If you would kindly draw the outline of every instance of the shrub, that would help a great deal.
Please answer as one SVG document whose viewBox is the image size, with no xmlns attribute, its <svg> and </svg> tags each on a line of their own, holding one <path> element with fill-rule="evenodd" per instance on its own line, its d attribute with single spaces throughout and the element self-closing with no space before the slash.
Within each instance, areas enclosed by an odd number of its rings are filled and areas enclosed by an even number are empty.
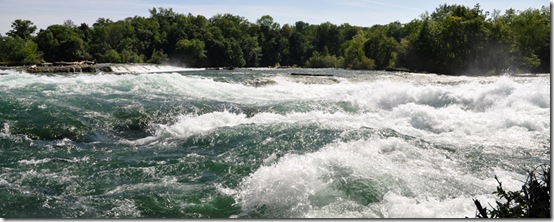
<svg viewBox="0 0 554 222">
<path fill-rule="evenodd" d="M 323 55 L 315 51 L 312 56 L 306 62 L 305 66 L 308 68 L 338 68 L 343 63 L 342 61 L 342 57 L 336 57 L 335 55 L 331 55 L 327 54 Z"/>
<path fill-rule="evenodd" d="M 496 191 L 492 193 L 495 194 L 501 199 L 505 200 L 505 202 L 496 201 L 497 207 L 491 206 L 492 210 L 487 210 L 487 208 L 482 206 L 478 200 L 473 200 L 476 206 L 478 211 L 476 215 L 477 218 L 550 218 L 550 166 L 543 165 L 529 172 L 525 183 L 522 187 L 521 191 L 505 191 L 502 186 L 502 184 L 495 175 L 495 178 L 499 184 Z"/>
<path fill-rule="evenodd" d="M 148 61 L 148 63 L 162 64 L 163 63 L 168 61 L 168 55 L 164 53 L 163 49 L 159 49 L 161 50 L 154 50 L 151 57 Z"/>
</svg>

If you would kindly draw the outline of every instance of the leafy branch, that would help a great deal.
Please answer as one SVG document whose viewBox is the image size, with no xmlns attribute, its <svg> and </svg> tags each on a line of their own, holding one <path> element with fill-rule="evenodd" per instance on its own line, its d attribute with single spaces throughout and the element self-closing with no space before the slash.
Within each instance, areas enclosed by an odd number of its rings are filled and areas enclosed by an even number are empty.
<svg viewBox="0 0 554 222">
<path fill-rule="evenodd" d="M 477 209 L 476 218 L 550 218 L 550 165 L 542 165 L 528 172 L 528 176 L 520 191 L 505 191 L 501 183 L 495 175 L 495 179 L 498 183 L 497 190 L 492 194 L 496 194 L 502 201 L 496 201 L 496 207 L 490 206 L 493 209 L 489 210 L 482 206 L 479 200 L 473 199 Z"/>
</svg>

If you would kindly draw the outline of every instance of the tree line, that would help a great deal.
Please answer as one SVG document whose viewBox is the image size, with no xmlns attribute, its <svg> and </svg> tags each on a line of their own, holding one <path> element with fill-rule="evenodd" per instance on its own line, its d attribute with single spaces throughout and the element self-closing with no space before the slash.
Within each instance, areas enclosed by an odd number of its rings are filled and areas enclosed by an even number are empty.
<svg viewBox="0 0 554 222">
<path fill-rule="evenodd" d="M 360 27 L 347 24 L 336 25 L 328 22 L 317 25 L 299 21 L 294 24 L 279 25 L 270 15 L 263 16 L 254 23 L 250 22 L 243 17 L 230 14 L 218 14 L 208 19 L 201 15 L 181 14 L 165 8 L 152 8 L 149 17 L 133 16 L 117 22 L 101 17 L 91 26 L 85 23 L 76 26 L 71 20 L 66 20 L 63 25 L 53 25 L 38 31 L 31 21 L 18 19 L 12 23 L 12 29 L 4 36 L 0 35 L 0 65 L 17 65 L 34 64 L 43 61 L 66 61 L 95 60 L 101 63 L 166 63 L 198 67 L 250 67 L 289 66 L 313 68 L 335 68 L 377 70 L 400 68 L 415 71 L 458 75 L 463 74 L 497 74 L 507 72 L 550 72 L 550 8 L 545 6 L 540 9 L 514 10 L 484 12 L 478 4 L 471 8 L 466 6 L 443 4 L 431 13 L 427 12 L 407 23 L 393 22 L 386 25 L 375 25 L 371 27 Z"/>
</svg>

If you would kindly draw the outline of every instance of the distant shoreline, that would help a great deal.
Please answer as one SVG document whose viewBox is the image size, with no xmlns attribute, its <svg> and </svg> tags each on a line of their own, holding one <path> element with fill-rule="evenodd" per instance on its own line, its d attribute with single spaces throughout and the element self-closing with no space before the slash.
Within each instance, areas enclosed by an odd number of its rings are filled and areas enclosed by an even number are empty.
<svg viewBox="0 0 554 222">
<path fill-rule="evenodd" d="M 160 73 L 164 72 L 195 71 L 221 71 L 239 69 L 243 69 L 251 71 L 255 69 L 262 69 L 266 68 L 271 70 L 300 69 L 316 70 L 321 69 L 330 69 L 328 68 L 316 68 L 294 67 L 209 67 L 197 67 L 193 68 L 176 66 L 169 64 L 137 63 L 99 63 L 95 64 L 70 65 L 60 66 L 39 66 L 33 65 L 21 66 L 0 66 L 0 70 L 15 70 L 19 72 L 25 72 L 31 74 L 61 74 L 65 73 L 72 74 L 90 74 L 99 73 L 122 74 Z M 500 76 L 505 75 L 519 77 L 535 77 L 541 75 L 547 75 L 551 73 L 511 73 L 507 74 L 499 73 L 487 73 L 472 75 L 454 75 L 411 70 L 403 68 L 388 68 L 385 70 L 355 70 L 358 71 L 367 71 L 398 73 L 426 74 L 427 75 L 452 76 L 487 77 L 488 76 Z M 320 77 L 317 73 L 312 75 L 308 73 L 306 76 Z M 158 67 L 173 67 L 173 69 L 161 69 Z M 291 75 L 299 75 L 296 73 L 291 71 Z M 349 70 L 342 68 L 334 68 L 332 69 Z M 6 73 L 0 73 L 1 75 Z"/>
<path fill-rule="evenodd" d="M 102 63 L 143 63 L 156 64 L 173 63 L 196 67 L 212 67 L 216 69 L 238 67 L 280 67 L 339 68 L 350 70 L 380 70 L 397 72 L 436 73 L 446 75 L 500 75 L 513 72 L 550 73 L 550 7 L 532 8 L 521 11 L 494 12 L 494 19 L 477 4 L 473 7 L 455 4 L 444 4 L 438 6 L 434 11 L 406 23 L 396 22 L 368 27 L 353 26 L 347 23 L 341 24 L 324 23 L 314 24 L 299 21 L 293 25 L 280 25 L 269 15 L 264 15 L 255 22 L 251 22 L 238 15 L 221 14 L 208 18 L 204 16 L 179 13 L 169 8 L 153 8 L 148 16 L 137 16 L 117 21 L 101 18 L 91 25 L 84 23 L 78 25 L 69 20 L 63 24 L 54 24 L 38 31 L 32 21 L 19 19 L 12 21 L 13 30 L 0 38 L 0 65 L 26 65 L 48 61 L 61 61 L 96 60 Z M 56 69 L 38 68 L 29 72 L 73 72 L 87 67 L 76 67 Z"/>
</svg>

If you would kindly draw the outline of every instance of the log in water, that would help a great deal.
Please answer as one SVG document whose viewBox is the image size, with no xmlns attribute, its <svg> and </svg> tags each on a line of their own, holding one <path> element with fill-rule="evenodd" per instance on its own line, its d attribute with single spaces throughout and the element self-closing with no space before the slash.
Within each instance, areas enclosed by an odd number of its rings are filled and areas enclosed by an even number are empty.
<svg viewBox="0 0 554 222">
<path fill-rule="evenodd" d="M 326 74 L 310 73 L 291 73 L 291 75 L 296 76 L 335 76 L 332 74 Z"/>
</svg>

